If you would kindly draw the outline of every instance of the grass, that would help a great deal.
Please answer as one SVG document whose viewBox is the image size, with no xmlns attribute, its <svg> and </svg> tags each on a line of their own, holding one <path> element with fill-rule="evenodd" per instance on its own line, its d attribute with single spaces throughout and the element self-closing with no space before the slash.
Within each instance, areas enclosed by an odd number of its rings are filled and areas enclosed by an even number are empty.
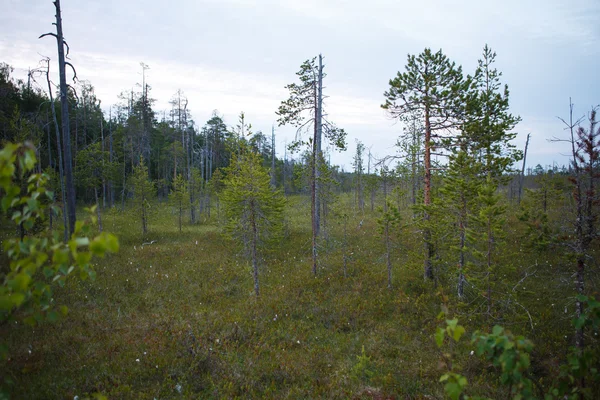
<svg viewBox="0 0 600 400">
<path fill-rule="evenodd" d="M 469 331 L 489 328 L 490 322 L 475 311 L 480 296 L 475 292 L 470 305 L 458 303 L 453 295 L 450 262 L 437 261 L 438 271 L 446 276 L 437 287 L 423 280 L 420 236 L 408 227 L 395 242 L 393 290 L 388 289 L 383 243 L 377 232 L 374 214 L 352 213 L 348 226 L 350 235 L 347 252 L 350 258 L 348 277 L 343 277 L 341 225 L 330 216 L 329 240 L 320 247 L 321 260 L 318 277 L 311 275 L 309 203 L 305 197 L 290 197 L 287 211 L 287 233 L 284 242 L 266 256 L 260 271 L 261 297 L 254 297 L 251 272 L 237 245 L 221 237 L 216 218 L 193 225 L 186 224 L 179 234 L 176 216 L 167 205 L 156 204 L 147 237 L 141 238 L 141 225 L 134 215 L 113 210 L 104 213 L 104 229 L 120 236 L 121 252 L 96 262 L 97 279 L 92 282 L 72 282 L 59 292 L 56 301 L 69 305 L 69 315 L 57 323 L 31 327 L 19 326 L 3 327 L 0 332 L 9 344 L 11 358 L 2 364 L 2 374 L 14 380 L 11 390 L 15 399 L 57 399 L 101 393 L 112 399 L 207 398 L 443 398 L 443 387 L 437 380 L 444 371 L 432 335 L 441 322 L 436 318 L 442 302 L 446 302 Z M 566 261 L 552 253 L 534 253 L 521 247 L 516 222 L 507 223 L 508 238 L 499 259 L 502 290 L 513 300 L 500 303 L 502 323 L 516 332 L 531 336 L 537 345 L 533 370 L 544 383 L 555 373 L 572 333 L 569 324 L 572 313 L 571 286 L 558 278 L 569 276 Z M 469 379 L 470 393 L 498 397 L 501 393 L 493 370 L 469 354 L 468 343 L 458 345 L 457 364 Z M 536 273 L 512 288 L 533 266 Z"/>
</svg>

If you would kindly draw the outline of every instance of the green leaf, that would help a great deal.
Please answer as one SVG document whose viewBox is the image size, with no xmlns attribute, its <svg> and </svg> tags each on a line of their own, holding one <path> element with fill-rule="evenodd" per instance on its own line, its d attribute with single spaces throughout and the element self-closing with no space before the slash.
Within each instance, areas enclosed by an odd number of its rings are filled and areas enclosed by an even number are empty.
<svg viewBox="0 0 600 400">
<path fill-rule="evenodd" d="M 442 328 L 437 328 L 436 332 L 434 336 L 436 344 L 440 349 L 443 344 L 444 337 L 445 333 L 445 330 Z"/>
<path fill-rule="evenodd" d="M 98 256 L 103 257 L 107 249 L 107 245 L 105 240 L 102 240 L 100 236 L 94 238 L 90 244 L 90 250 L 94 255 Z"/>
<path fill-rule="evenodd" d="M 452 382 L 448 382 L 444 387 L 447 395 L 453 400 L 458 400 L 462 392 L 462 389 L 458 383 Z"/>
<path fill-rule="evenodd" d="M 112 253 L 115 253 L 119 251 L 119 243 L 117 238 L 115 235 L 107 233 L 106 236 L 106 246 L 108 251 Z"/>
<path fill-rule="evenodd" d="M 11 300 L 14 305 L 14 306 L 18 307 L 24 302 L 25 298 L 25 294 L 21 293 L 12 293 L 10 297 Z"/>
<path fill-rule="evenodd" d="M 6 312 L 11 310 L 13 306 L 13 303 L 9 295 L 0 295 L 0 311 L 2 311 Z"/>
<path fill-rule="evenodd" d="M 462 336 L 465 332 L 465 330 L 463 326 L 458 325 L 454 330 L 453 333 L 453 339 L 457 342 L 459 341 Z"/>
<path fill-rule="evenodd" d="M 10 281 L 9 286 L 10 287 L 15 291 L 24 291 L 28 286 L 31 281 L 31 277 L 28 274 L 24 273 L 20 273 L 16 275 L 14 279 Z"/>
<path fill-rule="evenodd" d="M 79 252 L 75 258 L 77 265 L 82 266 L 86 265 L 90 262 L 92 255 L 90 252 Z M 70 272 L 68 270 L 67 274 Z"/>
<path fill-rule="evenodd" d="M 59 316 L 58 312 L 54 311 L 49 311 L 47 315 L 47 320 L 50 322 L 55 322 L 59 320 Z"/>
</svg>

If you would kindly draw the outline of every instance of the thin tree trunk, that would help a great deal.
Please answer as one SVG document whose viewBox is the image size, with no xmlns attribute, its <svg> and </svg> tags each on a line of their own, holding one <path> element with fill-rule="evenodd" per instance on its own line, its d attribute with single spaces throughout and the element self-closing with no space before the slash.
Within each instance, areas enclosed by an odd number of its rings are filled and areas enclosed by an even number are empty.
<svg viewBox="0 0 600 400">
<path fill-rule="evenodd" d="M 54 101 L 51 87 L 49 75 L 50 63 L 48 58 L 46 73 L 50 102 L 52 109 L 52 114 L 55 126 L 57 145 L 57 150 L 59 161 L 59 180 L 61 189 L 63 217 L 64 237 L 64 241 L 67 242 L 69 237 L 68 220 L 66 209 L 66 196 L 64 180 L 64 175 L 62 151 L 61 140 L 61 135 L 56 113 Z"/>
<path fill-rule="evenodd" d="M 110 108 L 109 115 L 109 120 L 110 118 L 109 125 L 109 163 L 111 164 L 111 168 L 112 168 L 113 158 L 113 147 L 112 124 L 112 108 Z M 114 199 L 115 195 L 114 192 L 114 188 L 112 180 L 112 175 L 111 173 L 111 178 L 109 181 L 109 190 L 110 198 L 109 202 L 111 209 L 114 205 Z"/>
<path fill-rule="evenodd" d="M 317 239 L 319 228 L 318 230 L 317 210 L 318 212 L 316 198 L 317 194 L 316 171 L 315 164 L 316 166 L 316 159 L 317 149 L 316 140 L 313 143 L 313 152 L 311 174 L 311 209 L 312 231 L 312 259 L 313 263 L 312 268 L 313 275 L 316 276 L 317 274 Z"/>
<path fill-rule="evenodd" d="M 103 228 L 102 225 L 101 213 L 99 203 L 98 191 L 97 187 L 94 187 L 95 200 L 96 204 L 97 217 L 98 221 L 99 232 L 102 232 Z"/>
<path fill-rule="evenodd" d="M 315 170 L 315 208 L 316 230 L 316 235 L 319 236 L 321 225 L 321 208 L 320 204 L 321 196 L 321 184 L 320 180 L 322 153 L 322 82 L 323 74 L 322 55 L 319 55 L 319 63 L 318 76 L 316 84 L 315 103 L 316 108 L 315 115 L 315 133 L 316 151 L 314 168 Z"/>
<path fill-rule="evenodd" d="M 486 296 L 487 304 L 487 317 L 490 318 L 491 317 L 492 303 L 492 292 L 491 288 L 492 272 L 492 262 L 493 240 L 492 224 L 491 217 L 488 217 L 487 222 L 487 252 L 486 256 L 487 268 L 487 292 Z"/>
<path fill-rule="evenodd" d="M 250 212 L 250 220 L 252 228 L 252 260 L 253 268 L 254 288 L 256 297 L 260 296 L 259 295 L 259 284 L 257 252 L 258 233 L 255 210 L 255 204 L 253 199 L 250 204 L 251 211 Z"/>
<path fill-rule="evenodd" d="M 390 234 L 389 230 L 390 226 L 390 222 L 387 216 L 388 209 L 387 198 L 387 172 L 382 171 L 383 183 L 384 205 L 384 215 L 386 215 L 384 236 L 385 234 L 386 256 L 387 273 L 388 281 L 388 288 L 392 289 L 392 268 L 390 254 Z"/>
<path fill-rule="evenodd" d="M 74 181 L 73 176 L 70 132 L 69 109 L 67 90 L 64 47 L 65 47 L 63 36 L 60 0 L 54 0 L 56 11 L 56 25 L 57 33 L 56 33 L 58 52 L 61 104 L 63 137 L 64 159 L 67 199 L 67 205 L 69 225 L 69 234 L 73 233 L 75 229 L 76 215 L 76 205 Z"/>
<path fill-rule="evenodd" d="M 526 160 L 529 141 L 530 137 L 530 133 L 528 133 L 525 147 L 523 161 L 522 168 L 519 181 L 518 198 L 518 204 L 520 204 L 522 198 L 522 194 L 525 169 L 526 165 Z"/>
<path fill-rule="evenodd" d="M 344 278 L 347 278 L 347 248 L 348 244 L 347 231 L 347 226 L 348 218 L 346 215 L 344 218 L 344 231 L 343 260 L 343 268 Z"/>
<path fill-rule="evenodd" d="M 432 259 L 434 251 L 431 234 L 430 223 L 429 207 L 431 203 L 431 137 L 430 114 L 429 107 L 426 105 L 425 112 L 425 143 L 424 166 L 425 170 L 424 179 L 424 206 L 425 204 L 424 219 L 425 224 L 424 231 L 424 245 L 425 249 L 424 272 L 425 279 L 434 279 L 432 263 Z"/>
<path fill-rule="evenodd" d="M 276 187 L 276 181 L 275 160 L 275 139 L 274 126 L 272 126 L 272 130 L 271 147 L 272 145 L 271 154 L 271 187 L 274 188 Z"/>
</svg>

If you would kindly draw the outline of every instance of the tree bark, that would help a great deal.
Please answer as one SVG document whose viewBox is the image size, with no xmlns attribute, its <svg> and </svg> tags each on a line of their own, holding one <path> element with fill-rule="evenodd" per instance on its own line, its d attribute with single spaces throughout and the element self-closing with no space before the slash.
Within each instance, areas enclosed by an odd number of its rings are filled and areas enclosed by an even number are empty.
<svg viewBox="0 0 600 400">
<path fill-rule="evenodd" d="M 59 179 L 61 191 L 62 201 L 64 236 L 63 240 L 67 242 L 69 237 L 68 232 L 69 232 L 68 225 L 68 218 L 66 210 L 66 194 L 64 180 L 64 168 L 61 147 L 61 135 L 56 113 L 55 107 L 49 75 L 50 62 L 48 58 L 48 64 L 46 72 L 47 81 L 49 93 L 50 102 L 52 109 L 52 114 L 55 126 L 57 145 L 57 150 L 59 162 Z"/>
<path fill-rule="evenodd" d="M 102 225 L 101 213 L 99 203 L 98 188 L 96 187 L 94 187 L 95 200 L 96 204 L 96 209 L 98 222 L 99 232 L 102 232 L 103 228 Z"/>
<path fill-rule="evenodd" d="M 54 3 L 56 10 L 56 26 L 57 32 L 56 36 L 57 40 L 59 68 L 62 123 L 64 162 L 67 207 L 69 228 L 69 236 L 74 233 L 76 220 L 76 204 L 74 182 L 73 178 L 71 146 L 68 97 L 65 66 L 64 40 L 63 36 L 60 0 L 55 0 Z"/>
<path fill-rule="evenodd" d="M 256 297 L 260 296 L 259 295 L 259 287 L 258 264 L 257 246 L 258 238 L 258 231 L 256 221 L 256 213 L 255 204 L 252 199 L 250 206 L 250 219 L 252 230 L 252 260 L 253 268 L 254 288 Z"/>
<path fill-rule="evenodd" d="M 431 203 L 431 136 L 430 113 L 429 106 L 426 105 L 425 110 L 425 143 L 424 166 L 425 170 L 424 179 L 424 204 L 425 208 L 424 213 L 424 220 L 425 224 L 424 231 L 424 245 L 425 249 L 424 272 L 425 279 L 434 279 L 432 264 L 432 259 L 434 251 L 431 234 L 431 230 L 429 226 L 430 220 L 428 209 Z"/>
<path fill-rule="evenodd" d="M 526 161 L 528 146 L 530 137 L 530 133 L 528 133 L 525 147 L 523 161 L 522 168 L 519 181 L 518 198 L 518 204 L 520 204 L 522 196 L 523 185 L 525 169 L 526 165 Z"/>
</svg>

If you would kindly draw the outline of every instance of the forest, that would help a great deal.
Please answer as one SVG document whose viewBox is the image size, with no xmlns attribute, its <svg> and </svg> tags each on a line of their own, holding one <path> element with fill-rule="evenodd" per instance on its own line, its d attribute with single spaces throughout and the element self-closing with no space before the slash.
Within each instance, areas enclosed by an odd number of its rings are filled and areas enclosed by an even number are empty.
<svg viewBox="0 0 600 400">
<path fill-rule="evenodd" d="M 123 90 L 116 105 L 103 106 L 91 82 L 77 75 L 63 37 L 60 2 L 56 0 L 56 31 L 42 35 L 40 40 L 57 40 L 58 59 L 44 59 L 22 79 L 15 79 L 11 65 L 0 62 L 0 399 L 320 398 L 387 399 L 597 399 L 600 395 L 600 331 L 598 216 L 600 209 L 600 133 L 596 107 L 577 115 L 572 100 L 556 123 L 566 129 L 554 141 L 562 143 L 570 163 L 548 167 L 527 165 L 529 135 L 524 149 L 514 145 L 520 116 L 511 113 L 509 87 L 496 67 L 496 52 L 485 44 L 474 71 L 465 71 L 445 54 L 428 48 L 408 56 L 396 75 L 382 80 L 381 109 L 400 126 L 396 146 L 388 155 L 374 157 L 367 138 L 348 143 L 346 130 L 330 120 L 326 109 L 327 75 L 321 54 L 300 63 L 298 71 L 289 71 L 288 95 L 275 111 L 278 125 L 265 132 L 255 129 L 242 110 L 231 126 L 216 109 L 201 127 L 192 117 L 192 105 L 181 88 L 172 95 L 169 111 L 158 111 L 141 62 L 141 81 L 136 90 Z M 297 130 L 296 141 L 287 144 L 283 157 L 276 155 L 277 127 L 290 126 Z M 331 164 L 331 151 L 352 151 L 352 170 Z"/>
</svg>

